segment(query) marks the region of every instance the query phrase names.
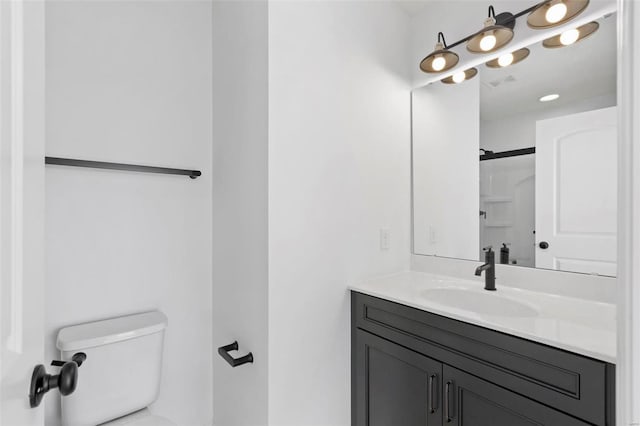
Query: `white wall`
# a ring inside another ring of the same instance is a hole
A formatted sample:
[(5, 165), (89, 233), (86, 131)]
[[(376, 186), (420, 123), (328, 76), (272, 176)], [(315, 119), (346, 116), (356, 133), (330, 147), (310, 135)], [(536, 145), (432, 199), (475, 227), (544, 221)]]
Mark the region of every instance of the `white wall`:
[(214, 360), (214, 424), (221, 426), (254, 426), (267, 424), (267, 338), (267, 294), (268, 290), (267, 235), (267, 87), (268, 81), (267, 0), (255, 1), (215, 1), (213, 7), (214, 24), (213, 41), (214, 62), (213, 87), (214, 96), (213, 173), (213, 297), (214, 315), (213, 344), (218, 347), (238, 340), (241, 354), (252, 351), (255, 362), (233, 369), (216, 353)]
[[(291, 2), (277, 1), (269, 4), (269, 424), (275, 426), (350, 425), (350, 311), (347, 284), (353, 280), (408, 268), (409, 253), (410, 181), (410, 111), (408, 59), (409, 18), (390, 2)], [(383, 252), (379, 247), (379, 228), (391, 230), (391, 249)]]
[(414, 90), (412, 96), (413, 180), (414, 199), (413, 204), (413, 253), (470, 259), (476, 259), (479, 242), (479, 164), (478, 157), (480, 92), (478, 78), (456, 85), (434, 84)]
[[(211, 169), (212, 87), (211, 4), (207, 2), (172, 2), (50, 1), (46, 7), (47, 155), (201, 169), (204, 175), (196, 180), (183, 177), (48, 166), (46, 173), (46, 360), (58, 358), (54, 344), (57, 331), (67, 325), (153, 309), (162, 310), (170, 318), (165, 343), (162, 389), (153, 410), (183, 425), (200, 425), (210, 422), (212, 393), (211, 340)], [(56, 395), (47, 395), (47, 425), (58, 424)], [(78, 389), (82, 390), (82, 370)]]

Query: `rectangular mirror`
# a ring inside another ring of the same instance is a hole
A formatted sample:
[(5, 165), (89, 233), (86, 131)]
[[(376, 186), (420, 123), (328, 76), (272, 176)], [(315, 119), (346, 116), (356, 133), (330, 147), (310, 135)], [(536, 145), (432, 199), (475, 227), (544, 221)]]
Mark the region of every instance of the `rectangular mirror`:
[(479, 65), (477, 77), (458, 84), (433, 83), (412, 91), (413, 231), (413, 252), (419, 254), (484, 261), (483, 249), (490, 246), (496, 253), (496, 263), (611, 276), (616, 275), (617, 163), (616, 84), (616, 16), (611, 14), (597, 19), (591, 28), (597, 29), (585, 38), (566, 46), (547, 48), (540, 42), (528, 46), (528, 55), (507, 67)]

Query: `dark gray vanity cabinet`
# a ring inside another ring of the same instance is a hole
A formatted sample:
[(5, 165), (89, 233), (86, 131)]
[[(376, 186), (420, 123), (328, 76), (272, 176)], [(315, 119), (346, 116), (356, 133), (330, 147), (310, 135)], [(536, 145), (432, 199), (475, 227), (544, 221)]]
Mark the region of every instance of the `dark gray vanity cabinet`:
[(472, 426), (540, 426), (544, 425), (571, 426), (586, 426), (590, 424), (580, 420), (524, 397), (459, 370), (445, 365), (443, 369), (444, 397), (445, 402), (443, 414), (445, 424)]
[(352, 292), (352, 426), (526, 426), (584, 426), (588, 425), (614, 426), (613, 365), (526, 340), (359, 293)]
[(354, 411), (355, 417), (354, 426), (378, 426), (403, 425), (442, 426), (441, 393), (442, 364), (429, 358), (363, 331), (357, 329), (355, 338), (357, 347), (355, 364), (356, 388), (364, 391), (355, 402)]

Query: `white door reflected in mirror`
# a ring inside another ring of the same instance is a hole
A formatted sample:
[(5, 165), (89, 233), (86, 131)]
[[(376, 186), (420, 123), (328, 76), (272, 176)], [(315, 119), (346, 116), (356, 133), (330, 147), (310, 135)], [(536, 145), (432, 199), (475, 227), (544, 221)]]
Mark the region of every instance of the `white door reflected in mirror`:
[(612, 107), (539, 121), (536, 132), (536, 267), (603, 275), (616, 275), (617, 229), (617, 123), (616, 108)]

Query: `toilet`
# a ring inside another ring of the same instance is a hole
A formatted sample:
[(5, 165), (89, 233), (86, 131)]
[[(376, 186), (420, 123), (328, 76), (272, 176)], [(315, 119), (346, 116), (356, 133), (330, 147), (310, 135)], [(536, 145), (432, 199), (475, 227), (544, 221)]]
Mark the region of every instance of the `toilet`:
[(63, 361), (71, 360), (74, 354), (81, 352), (86, 353), (86, 359), (79, 368), (76, 392), (61, 398), (61, 419), (64, 426), (124, 425), (131, 426), (176, 426), (171, 420), (153, 414), (147, 407), (157, 399), (161, 382), (164, 333), (168, 323), (167, 317), (161, 312), (154, 311), (66, 327), (60, 330), (57, 339), (57, 345)]

